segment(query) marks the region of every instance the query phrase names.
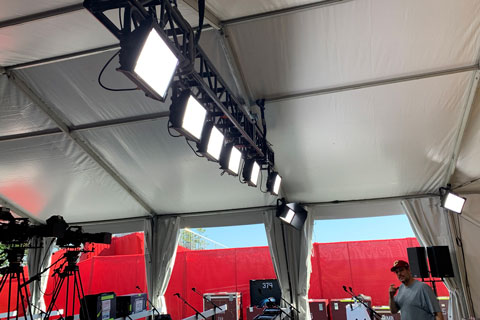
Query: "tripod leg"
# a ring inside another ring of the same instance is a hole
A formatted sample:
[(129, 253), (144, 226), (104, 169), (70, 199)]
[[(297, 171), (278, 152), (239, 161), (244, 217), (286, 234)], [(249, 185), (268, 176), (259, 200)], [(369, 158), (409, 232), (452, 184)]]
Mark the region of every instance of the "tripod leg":
[(10, 310), (11, 304), (11, 295), (12, 279), (12, 275), (10, 274), (8, 275), (9, 279), (9, 282), (8, 297), (7, 317), (7, 320), (11, 319), (10, 318), (10, 316), (11, 308)]
[[(28, 295), (28, 291), (27, 286), (23, 286), (23, 288), (24, 292), (21, 292), (21, 295), (25, 295), (22, 298), (24, 313), (25, 319), (27, 315), (26, 312), (27, 311), (30, 316), (30, 319), (33, 320), (33, 316), (32, 311), (29, 300)], [(22, 285), (26, 283), (25, 275), (22, 268), (21, 274), (22, 278)], [(25, 308), (25, 301), (27, 304), (27, 309), (26, 311)]]
[(26, 313), (25, 311), (23, 298), (21, 290), (19, 286), (20, 286), (20, 273), (18, 272), (15, 274), (17, 278), (17, 290), (16, 309), (16, 314), (15, 319), (18, 320), (19, 316), (19, 310), (20, 304), (22, 305), (22, 309), (24, 317), (26, 317)]
[(52, 311), (54, 307), (64, 281), (64, 277), (60, 277), (60, 279), (58, 283), (55, 286), (53, 291), (51, 300), (46, 312), (44, 320), (48, 320)]
[(0, 292), (1, 292), (6, 282), (8, 277), (6, 276), (8, 275), (3, 275), (1, 279), (0, 280)]
[(80, 307), (83, 312), (82, 312), (86, 317), (89, 320), (90, 320), (90, 316), (86, 302), (83, 298), (84, 298), (84, 294), (83, 285), (81, 279), (80, 273), (78, 269), (75, 272), (75, 279), (78, 283), (77, 284), (77, 294), (79, 298), (80, 302)]
[(68, 313), (69, 308), (68, 304), (69, 300), (68, 297), (69, 299), (70, 280), (70, 274), (68, 274), (66, 278), (66, 293), (65, 310), (65, 317), (68, 317), (69, 315), (69, 311)]

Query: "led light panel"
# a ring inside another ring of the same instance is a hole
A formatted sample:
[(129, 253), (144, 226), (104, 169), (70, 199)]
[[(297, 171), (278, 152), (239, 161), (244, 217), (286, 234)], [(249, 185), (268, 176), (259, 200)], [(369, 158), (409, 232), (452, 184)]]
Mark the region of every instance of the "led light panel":
[(178, 64), (178, 59), (155, 29), (153, 27), (148, 35), (143, 47), (138, 57), (134, 68), (134, 72), (160, 96), (164, 99)]

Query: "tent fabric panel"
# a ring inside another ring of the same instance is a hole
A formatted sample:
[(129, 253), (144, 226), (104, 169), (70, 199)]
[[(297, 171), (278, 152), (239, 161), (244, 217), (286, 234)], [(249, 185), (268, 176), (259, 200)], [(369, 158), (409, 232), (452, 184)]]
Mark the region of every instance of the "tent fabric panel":
[[(76, 125), (167, 111), (171, 102), (163, 103), (146, 97), (144, 93), (139, 90), (123, 92), (114, 92), (103, 89), (98, 83), (97, 79), (102, 68), (115, 51), (108, 52), (51, 64), (34, 67), (17, 71), (33, 89), (51, 105), (61, 112), (72, 124)], [(136, 88), (136, 85), (125, 76), (114, 69), (119, 66), (117, 56), (105, 70), (102, 76), (102, 83), (109, 88)]]
[(308, 210), (310, 215), (313, 215), (313, 218), (317, 220), (334, 219), (341, 219), (363, 217), (375, 217), (380, 216), (404, 214), (404, 211), (398, 199), (394, 199), (390, 200), (363, 201), (333, 204), (327, 204), (309, 205)]
[[(480, 168), (478, 165), (480, 158), (480, 87), (477, 87), (474, 101), (470, 113), (469, 120), (466, 127), (462, 141), (457, 161), (455, 171), (450, 182), (454, 188), (479, 178), (480, 176)], [(466, 185), (458, 190), (460, 192), (476, 192), (480, 191), (479, 185), (474, 183), (470, 185)]]
[(174, 138), (167, 134), (167, 118), (158, 120), (82, 132), (82, 136), (118, 171), (122, 173), (124, 177), (136, 192), (141, 195), (158, 214), (175, 213), (186, 213), (228, 209), (269, 205), (275, 202), (275, 197), (260, 192), (259, 188), (253, 188), (239, 182), (238, 177), (233, 177), (226, 174), (222, 176), (218, 164), (196, 156), (188, 146), (183, 137)]
[(256, 210), (249, 212), (244, 212), (240, 213), (232, 212), (231, 213), (227, 211), (216, 214), (215, 213), (209, 214), (195, 214), (189, 215), (185, 217), (182, 216), (182, 227), (187, 228), (222, 227), (229, 226), (234, 226), (254, 224), (259, 224), (263, 223), (263, 210)]
[(390, 197), (422, 193), (435, 192), (444, 179), (453, 151), (468, 93), (467, 85), (472, 77), (472, 71), (458, 74), (368, 88), (300, 99), (296, 99), (293, 108), (291, 100), (267, 104), (266, 115), (269, 141), (273, 144), (277, 169), (287, 177), (283, 188), (291, 201), (313, 202)]
[(478, 209), (480, 202), (480, 194), (471, 194), (469, 195), (464, 195), (467, 199), (464, 210), (461, 215), (456, 216), (459, 222), (459, 234), (463, 246), (466, 268), (465, 272), (467, 275), (469, 287), (476, 316), (480, 314), (480, 289), (478, 285), (480, 282), (480, 270), (477, 265), (480, 265), (480, 257), (478, 254), (478, 245), (480, 241), (480, 213)]
[(116, 234), (144, 231), (145, 218), (136, 218), (134, 219), (127, 219), (118, 221), (104, 221), (98, 222), (98, 221), (90, 223), (82, 224), (81, 225), (84, 231), (92, 233), (103, 232), (118, 233)]
[(0, 42), (2, 46), (0, 53), (0, 66), (9, 66), (72, 53), (83, 51), (90, 49), (101, 47), (118, 43), (118, 40), (91, 15), (87, 10), (80, 10), (44, 19), (37, 20), (4, 28), (0, 28)]
[(480, 2), (472, 0), (459, 3), (446, 0), (440, 1), (399, 1), (371, 0), (367, 1), (352, 1), (341, 4), (312, 9), (241, 24), (227, 25), (227, 30), (236, 53), (248, 87), (254, 99), (267, 98), (367, 81), (371, 81), (468, 65), (476, 64), (480, 45)]
[(27, 97), (10, 81), (6, 75), (0, 75), (0, 131), (0, 136), (19, 134), (46, 129), (56, 128), (56, 125)]
[(70, 139), (63, 134), (57, 134), (48, 136), (11, 141), (0, 142), (0, 177), (0, 194), (7, 199), (22, 208), (38, 220), (44, 220), (53, 215), (63, 215), (67, 222), (102, 220), (144, 215), (146, 211), (100, 167), (88, 156)]

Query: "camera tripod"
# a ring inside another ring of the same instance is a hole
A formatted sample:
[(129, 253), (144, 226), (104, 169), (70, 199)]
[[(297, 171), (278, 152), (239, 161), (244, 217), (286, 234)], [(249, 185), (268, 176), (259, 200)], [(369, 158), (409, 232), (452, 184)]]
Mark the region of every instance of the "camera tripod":
[[(73, 320), (75, 311), (75, 305), (77, 298), (80, 304), (82, 317), (84, 316), (88, 318), (88, 312), (86, 303), (84, 299), (84, 294), (83, 287), (77, 262), (79, 255), (84, 250), (69, 250), (64, 253), (64, 257), (65, 259), (60, 266), (56, 268), (52, 276), (58, 275), (59, 280), (55, 285), (52, 295), (52, 299), (47, 309), (44, 319), (45, 320), (49, 319), (57, 300), (62, 287), (66, 279), (66, 294), (64, 315), (64, 319), (69, 320)], [(73, 296), (69, 305), (70, 282), (73, 284)], [(71, 305), (71, 313), (68, 306)]]
[[(26, 282), (23, 268), (21, 264), (25, 253), (25, 247), (12, 247), (5, 250), (9, 264), (9, 266), (0, 269), (0, 274), (2, 277), (0, 280), (0, 293), (8, 282), (7, 320), (11, 319), (10, 314), (12, 311), (16, 311), (15, 319), (19, 319), (19, 310), (23, 311), (24, 318), (28, 314), (32, 320), (33, 316), (30, 305), (28, 301), (28, 291), (26, 285), (22, 285)], [(17, 281), (16, 300), (15, 309), (11, 310), (12, 304), (12, 282), (15, 278)]]

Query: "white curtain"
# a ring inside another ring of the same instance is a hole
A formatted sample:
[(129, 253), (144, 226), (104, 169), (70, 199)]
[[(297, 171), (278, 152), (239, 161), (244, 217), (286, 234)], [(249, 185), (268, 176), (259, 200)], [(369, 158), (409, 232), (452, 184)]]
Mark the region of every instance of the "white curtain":
[(448, 289), (450, 294), (449, 307), (449, 319), (461, 319), (469, 317), (473, 315), (472, 310), (470, 294), (465, 281), (464, 262), (459, 245), (456, 240), (455, 234), (456, 226), (453, 214), (440, 207), (440, 197), (429, 197), (403, 200), (402, 205), (405, 210), (413, 230), (421, 246), (438, 246), (440, 245), (449, 246), (450, 250), (450, 254), (454, 271), (455, 277), (451, 278), (445, 278), (445, 284)]
[[(54, 238), (33, 237), (30, 241), (31, 248), (28, 251), (27, 260), (27, 264), (29, 276), (31, 278), (38, 274), (47, 268), (50, 264), (53, 248), (53, 242)], [(38, 280), (34, 281), (29, 284), (31, 296), (30, 295), (30, 300), (32, 307), (32, 312), (36, 314), (46, 310), (46, 308), (43, 297), (43, 293), (45, 292), (47, 284), (49, 271), (47, 271), (40, 276)]]
[(461, 237), (464, 251), (465, 265), (468, 277), (467, 283), (469, 287), (473, 306), (476, 318), (480, 316), (480, 267), (479, 269), (480, 261), (479, 249), (480, 237), (480, 194), (470, 194), (464, 195), (467, 199), (464, 209), (461, 215), (456, 215), (459, 235)]
[(147, 278), (148, 292), (155, 307), (162, 313), (167, 313), (164, 295), (167, 288), (174, 265), (179, 236), (180, 226), (180, 217), (159, 216), (145, 221), (145, 257)]
[(282, 297), (289, 302), (299, 310), (299, 319), (305, 320), (310, 318), (310, 314), (308, 302), (308, 293), (310, 280), (313, 219), (309, 214), (301, 231), (281, 222), (276, 216), (276, 210), (269, 210), (264, 213), (264, 222), (271, 255), (276, 273), (282, 293)]

